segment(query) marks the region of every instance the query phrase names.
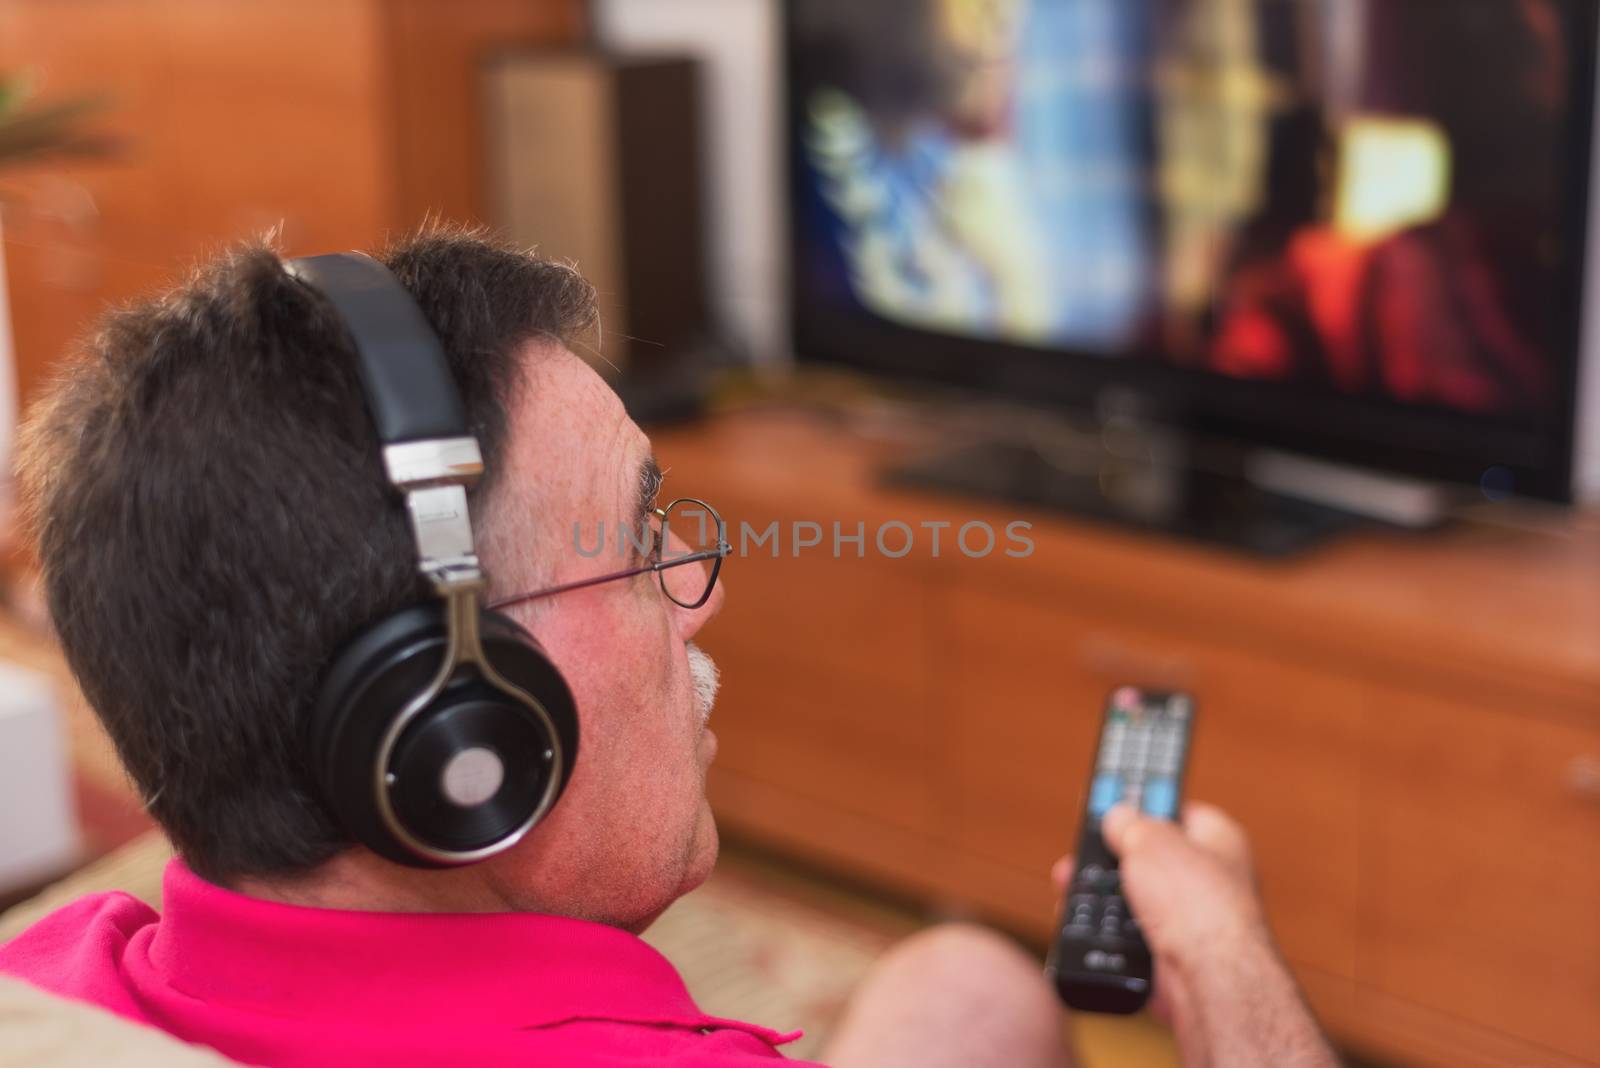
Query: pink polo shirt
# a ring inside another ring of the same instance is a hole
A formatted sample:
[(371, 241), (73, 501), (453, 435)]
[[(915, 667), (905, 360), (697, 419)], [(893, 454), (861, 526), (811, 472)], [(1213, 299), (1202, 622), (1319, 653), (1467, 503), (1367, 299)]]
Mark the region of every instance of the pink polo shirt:
[(370, 913), (295, 907), (246, 897), (207, 883), (175, 859), (165, 871), (162, 915), (125, 893), (92, 894), (52, 914), (0, 948), (0, 971), (69, 998), (86, 1001), (251, 1065), (595, 1065), (676, 1064), (730, 1068), (783, 1060), (775, 1047), (799, 1036), (706, 1015), (694, 1004), (673, 965), (634, 935), (604, 925), (538, 914), (416, 914)]

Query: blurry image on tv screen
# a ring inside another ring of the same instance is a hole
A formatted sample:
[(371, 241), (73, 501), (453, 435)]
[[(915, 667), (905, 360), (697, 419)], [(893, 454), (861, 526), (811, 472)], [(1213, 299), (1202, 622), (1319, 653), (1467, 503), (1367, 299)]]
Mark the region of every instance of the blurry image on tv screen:
[(1238, 378), (1296, 383), (1473, 413), (1518, 414), (1545, 409), (1557, 385), (1558, 299), (1562, 231), (1570, 52), (1559, 0), (796, 0), (794, 19), (794, 91), (805, 222), (800, 263), (815, 291), (902, 326), (1116, 358), (1149, 358)]

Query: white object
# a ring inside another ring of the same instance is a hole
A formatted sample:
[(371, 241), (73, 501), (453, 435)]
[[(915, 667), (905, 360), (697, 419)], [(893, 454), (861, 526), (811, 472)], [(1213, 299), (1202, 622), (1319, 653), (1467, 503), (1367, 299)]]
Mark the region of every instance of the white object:
[(80, 844), (70, 786), (70, 766), (60, 721), (59, 704), (50, 679), (12, 664), (0, 663), (0, 893), (61, 874), (80, 858)]

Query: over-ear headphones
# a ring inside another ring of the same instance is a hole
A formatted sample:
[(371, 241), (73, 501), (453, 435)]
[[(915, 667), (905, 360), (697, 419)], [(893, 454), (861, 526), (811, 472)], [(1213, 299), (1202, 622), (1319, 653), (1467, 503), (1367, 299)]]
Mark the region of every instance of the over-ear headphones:
[(479, 607), (486, 579), (477, 557), (467, 506), (467, 490), (483, 472), (480, 451), (439, 341), (410, 294), (382, 263), (351, 252), (288, 261), (286, 271), (328, 299), (341, 318), (354, 344), (363, 391), (381, 443), (388, 479), (404, 498), (417, 547), (420, 570), (436, 597), (367, 625), (338, 652), (323, 678), (310, 716), (309, 749), (312, 770), (326, 803), (355, 840), (390, 860), (422, 868), (468, 864), (510, 849), (551, 810), (569, 781), (578, 753), (578, 720), (570, 689), (535, 639), (507, 616)]

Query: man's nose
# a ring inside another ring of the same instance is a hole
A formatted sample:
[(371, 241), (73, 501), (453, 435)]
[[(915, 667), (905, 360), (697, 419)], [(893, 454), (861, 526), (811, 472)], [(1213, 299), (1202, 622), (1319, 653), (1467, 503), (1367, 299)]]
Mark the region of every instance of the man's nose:
[[(698, 608), (692, 609), (679, 609), (682, 620), (682, 637), (686, 640), (691, 638), (714, 617), (720, 612), (725, 598), (725, 579), (720, 573), (717, 581), (705, 603)], [(702, 574), (709, 574), (710, 563), (700, 562), (689, 566), (702, 570)]]

